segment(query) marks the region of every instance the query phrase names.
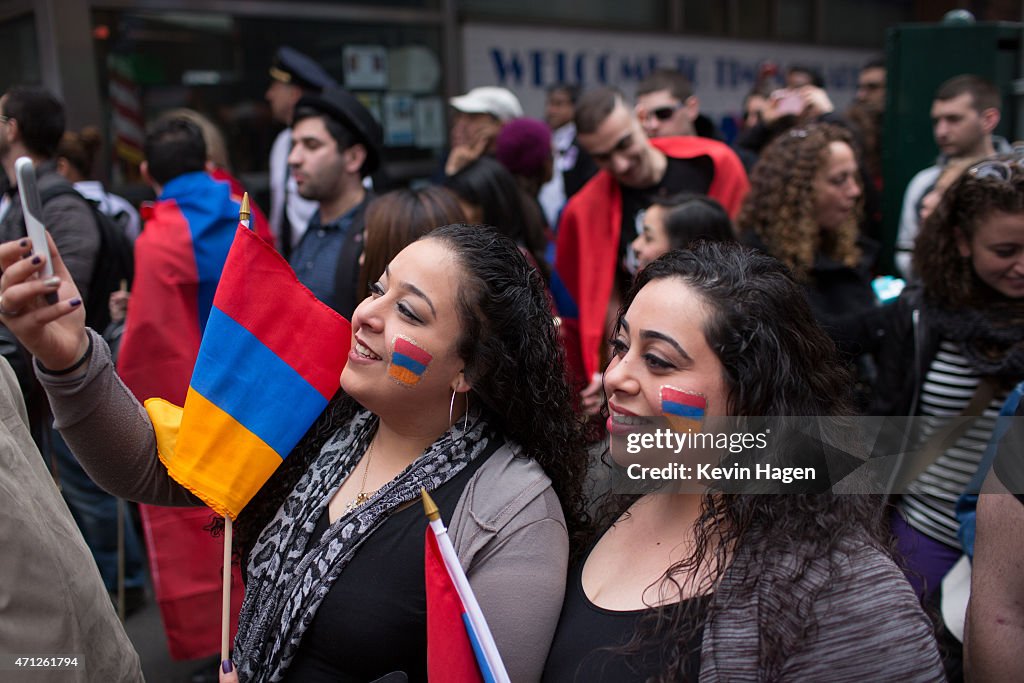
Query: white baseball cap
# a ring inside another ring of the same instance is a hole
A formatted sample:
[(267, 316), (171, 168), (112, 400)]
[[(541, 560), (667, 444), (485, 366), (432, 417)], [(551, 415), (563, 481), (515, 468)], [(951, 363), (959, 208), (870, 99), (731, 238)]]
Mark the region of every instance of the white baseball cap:
[(523, 116), (523, 110), (519, 101), (513, 93), (505, 88), (490, 86), (473, 88), (464, 95), (450, 98), (450, 105), (456, 110), (466, 113), (485, 113), (490, 114), (503, 122)]

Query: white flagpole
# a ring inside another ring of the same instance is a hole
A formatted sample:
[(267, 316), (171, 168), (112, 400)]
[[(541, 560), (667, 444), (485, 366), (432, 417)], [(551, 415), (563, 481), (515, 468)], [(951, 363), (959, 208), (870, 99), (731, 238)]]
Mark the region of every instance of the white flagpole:
[(491, 632), (461, 565), (446, 529), (442, 521), (437, 507), (425, 489), (421, 489), (424, 506), (431, 527), (436, 537), (439, 549), (449, 574), (455, 586), (489, 667), (496, 683), (510, 683), (510, 679), (505, 668)]

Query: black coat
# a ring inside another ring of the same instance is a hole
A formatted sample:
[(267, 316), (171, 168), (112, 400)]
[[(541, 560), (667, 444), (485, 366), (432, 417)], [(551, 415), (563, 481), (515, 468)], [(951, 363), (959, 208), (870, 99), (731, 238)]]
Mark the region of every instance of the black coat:
[(915, 283), (907, 287), (896, 301), (863, 316), (859, 322), (859, 330), (850, 335), (856, 337), (864, 350), (875, 357), (877, 376), (873, 389), (868, 412), (872, 415), (896, 416), (915, 415), (921, 386), (926, 374), (938, 352), (941, 337), (924, 302), (923, 288)]
[(373, 195), (368, 192), (362, 202), (357, 206), (352, 219), (352, 224), (346, 235), (339, 257), (335, 277), (335, 299), (338, 313), (350, 321), (355, 308), (360, 303), (357, 299), (358, 281), (361, 269), (359, 262), (363, 250), (364, 240), (365, 211), (368, 204), (373, 199)]

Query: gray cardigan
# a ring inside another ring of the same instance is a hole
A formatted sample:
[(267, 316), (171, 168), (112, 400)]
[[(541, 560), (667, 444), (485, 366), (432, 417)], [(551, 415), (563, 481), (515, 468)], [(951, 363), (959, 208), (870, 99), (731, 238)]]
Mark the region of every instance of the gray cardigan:
[[(718, 613), (706, 628), (702, 647), (700, 682), (819, 681), (858, 683), (886, 681), (920, 683), (946, 681), (931, 625), (903, 574), (888, 556), (865, 540), (848, 540), (833, 552), (831, 564), (825, 557), (815, 558), (795, 586), (779, 587), (780, 578), (798, 573), (794, 557), (773, 553), (771, 562), (748, 549), (738, 552), (714, 596)], [(760, 638), (765, 623), (781, 629), (781, 641), (775, 645), (789, 652), (779, 671), (763, 671), (759, 662), (760, 650), (767, 645)], [(809, 604), (815, 622), (809, 634), (800, 634), (806, 624), (794, 618), (797, 604)], [(758, 589), (750, 595), (741, 583), (744, 568), (759, 575)]]
[[(449, 526), (455, 547), (493, 634), (512, 681), (534, 681), (540, 678), (562, 606), (568, 562), (568, 536), (560, 504), (547, 476), (536, 462), (518, 456), (512, 447), (501, 447), (472, 477), (459, 501)], [(200, 501), (170, 477), (156, 454), (155, 436), (147, 413), (115, 374), (106, 343), (91, 329), (94, 350), (85, 375), (73, 380), (36, 373), (49, 397), (57, 428), (92, 479), (104, 489), (126, 499), (157, 505), (201, 505)]]

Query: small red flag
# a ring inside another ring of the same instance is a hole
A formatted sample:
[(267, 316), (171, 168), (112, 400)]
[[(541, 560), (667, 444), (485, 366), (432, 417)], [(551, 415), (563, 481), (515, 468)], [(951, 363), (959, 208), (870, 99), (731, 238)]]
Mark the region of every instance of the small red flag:
[(428, 525), (426, 531), (425, 560), (426, 608), (427, 614), (427, 658), (428, 680), (455, 683), (482, 683), (483, 679), (478, 666), (464, 620), (464, 609), (456, 588), (450, 577), (439, 549), (434, 531)]

